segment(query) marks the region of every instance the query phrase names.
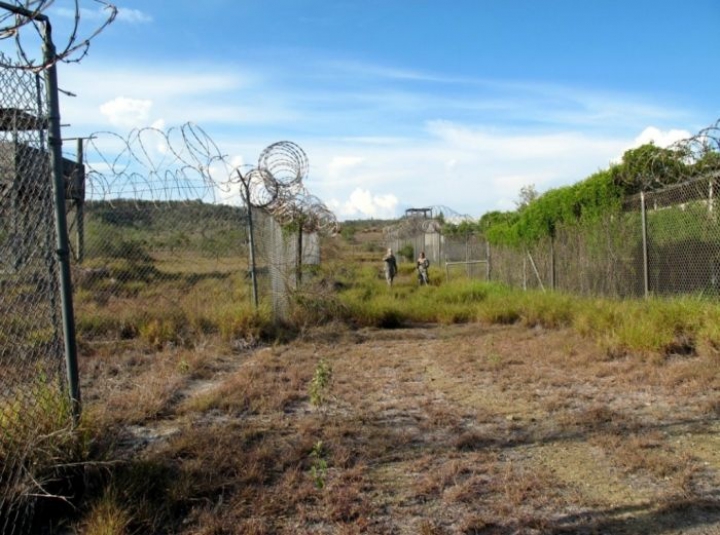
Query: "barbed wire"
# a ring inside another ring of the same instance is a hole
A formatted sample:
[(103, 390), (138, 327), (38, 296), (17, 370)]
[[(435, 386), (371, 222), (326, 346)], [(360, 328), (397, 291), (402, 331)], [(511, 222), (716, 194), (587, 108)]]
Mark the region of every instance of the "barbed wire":
[(274, 212), (274, 215), (281, 224), (297, 224), (302, 231), (307, 233), (333, 231), (337, 223), (334, 213), (318, 198), (304, 189), (294, 196), (293, 202), (285, 204)]
[(173, 127), (165, 131), (152, 127), (134, 129), (125, 137), (110, 131), (97, 132), (88, 137), (85, 153), (87, 189), (90, 199), (107, 199), (113, 197), (130, 197), (138, 199), (163, 201), (168, 200), (208, 199), (217, 203), (219, 194), (231, 198), (233, 189), (229, 176), (231, 167), (227, 162), (227, 158), (208, 135), (197, 125), (187, 123), (179, 127)]
[(257, 167), (252, 171), (263, 178), (255, 180), (256, 187), (268, 193), (261, 197), (258, 193), (248, 196), (247, 201), (254, 204), (257, 197), (267, 201), (263, 205), (281, 225), (298, 224), (302, 232), (320, 232), (332, 230), (336, 224), (335, 216), (320, 199), (308, 192), (302, 184), (308, 173), (309, 165), (307, 155), (298, 145), (289, 141), (279, 141), (265, 148), (260, 154)]
[[(16, 0), (12, 2), (0, 2), (0, 39), (14, 39), (17, 56), (17, 61), (1, 60), (0, 65), (7, 68), (19, 68), (40, 71), (57, 62), (78, 63), (88, 54), (91, 42), (96, 37), (117, 18), (118, 10), (116, 6), (104, 0), (90, 0), (100, 5), (103, 19), (86, 37), (81, 37), (81, 18), (83, 0), (72, 0), (73, 21), (69, 34), (62, 39), (62, 44), (58, 46), (58, 39), (54, 38), (55, 52), (52, 58), (44, 58), (40, 60), (34, 57), (26, 43), (34, 36), (44, 40), (50, 30), (50, 20), (47, 14), (48, 9), (55, 4), (56, 0)], [(40, 49), (35, 42), (32, 49), (36, 50)]]
[(272, 144), (263, 150), (258, 159), (258, 168), (265, 169), (270, 172), (277, 182), (288, 187), (301, 185), (307, 175), (309, 167), (308, 157), (305, 153), (299, 146), (292, 142), (288, 141), (281, 141)]
[(666, 148), (655, 150), (640, 171), (640, 185), (645, 192), (687, 182), (700, 177), (720, 173), (720, 118), (715, 123), (701, 130), (696, 134), (687, 138), (677, 141)]
[(203, 129), (192, 122), (164, 131), (154, 127), (135, 129), (124, 137), (109, 131), (97, 132), (89, 136), (85, 152), (88, 197), (92, 199), (128, 198), (159, 201), (197, 199), (215, 203), (237, 204), (239, 199), (244, 205), (267, 210), (282, 225), (298, 223), (304, 232), (320, 232), (332, 230), (336, 224), (336, 218), (330, 209), (318, 198), (307, 191), (303, 184), (309, 169), (307, 154), (297, 145), (289, 141), (275, 142), (261, 152), (256, 166), (233, 166), (229, 159)]

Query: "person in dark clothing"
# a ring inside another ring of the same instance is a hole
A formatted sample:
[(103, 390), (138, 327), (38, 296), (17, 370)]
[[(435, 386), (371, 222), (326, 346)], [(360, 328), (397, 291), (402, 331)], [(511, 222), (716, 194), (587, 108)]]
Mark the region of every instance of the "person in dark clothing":
[(395, 257), (391, 248), (388, 248), (387, 253), (383, 259), (384, 263), (384, 272), (386, 281), (389, 286), (392, 286), (394, 278), (397, 273), (397, 262)]

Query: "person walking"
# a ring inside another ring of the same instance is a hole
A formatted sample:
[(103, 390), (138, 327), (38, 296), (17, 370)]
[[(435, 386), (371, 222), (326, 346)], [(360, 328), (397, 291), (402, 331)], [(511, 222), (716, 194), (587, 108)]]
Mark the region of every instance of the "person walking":
[(429, 278), (428, 269), (430, 264), (429, 259), (425, 256), (425, 252), (421, 251), (419, 258), (417, 259), (417, 263), (418, 277), (420, 285), (425, 285), (429, 284)]
[(394, 278), (397, 273), (397, 262), (393, 252), (392, 248), (388, 248), (387, 253), (383, 259), (384, 263), (384, 272), (386, 281), (388, 285), (392, 287)]

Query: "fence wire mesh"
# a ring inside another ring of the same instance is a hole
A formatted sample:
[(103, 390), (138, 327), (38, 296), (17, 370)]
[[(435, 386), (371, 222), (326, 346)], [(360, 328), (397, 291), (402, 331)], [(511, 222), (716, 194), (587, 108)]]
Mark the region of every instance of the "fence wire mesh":
[(524, 289), (555, 290), (587, 296), (628, 297), (642, 295), (643, 258), (642, 253), (642, 230), (639, 213), (627, 212), (620, 214), (608, 214), (596, 221), (577, 226), (557, 228), (554, 239), (546, 238), (526, 248), (492, 246), (490, 250), (491, 280)]
[[(308, 164), (300, 148), (286, 141), (271, 146), (260, 154), (260, 166), (245, 172), (230, 166), (211, 140), (197, 127), (191, 124), (164, 132), (150, 128), (132, 132), (126, 139), (107, 133), (95, 133), (84, 154), (84, 167), (89, 168), (84, 186), (87, 201), (70, 205), (70, 240), (73, 245), (75, 291), (79, 333), (88, 338), (106, 341), (141, 337), (155, 344), (185, 343), (215, 330), (225, 338), (234, 336), (231, 318), (253, 303), (271, 308), (277, 320), (287, 314), (290, 293), (296, 289), (308, 264), (318, 262), (316, 231), (327, 225), (325, 212), (315, 204), (301, 204), (299, 200), (309, 197), (300, 184)], [(230, 304), (226, 296), (235, 296)], [(145, 325), (138, 333), (136, 325)]]
[(38, 496), (51, 492), (44, 477), (52, 478), (52, 474), (37, 468), (52, 455), (53, 443), (62, 429), (72, 427), (72, 417), (67, 389), (58, 281), (58, 267), (55, 255), (55, 226), (53, 214), (53, 192), (46, 138), (46, 117), (44, 84), (40, 76), (28, 71), (3, 67), (0, 71), (0, 533), (26, 533)]
[(470, 232), (443, 236), (441, 242), (441, 246), (446, 275), (448, 279), (463, 277), (479, 280), (489, 280), (489, 260), (488, 255), (489, 251), (487, 242), (480, 236)]
[(320, 265), (320, 238), (318, 232), (305, 232), (297, 228), (283, 227), (277, 219), (266, 210), (253, 210), (253, 217), (258, 239), (256, 252), (258, 260), (258, 269), (261, 294), (269, 298), (274, 318), (282, 320), (288, 319), (291, 309), (291, 296), (312, 281), (316, 267)]
[(618, 297), (685, 294), (718, 295), (720, 283), (720, 226), (716, 200), (720, 186), (720, 121), (689, 138), (681, 140), (665, 149), (650, 145), (637, 150), (641, 153), (626, 181), (638, 193), (623, 200), (621, 211), (606, 214), (597, 221), (558, 229), (553, 239), (542, 240), (524, 249), (494, 248), (492, 252), (492, 278), (514, 286), (551, 288), (574, 293)]
[(683, 293), (695, 293), (717, 295), (720, 288), (720, 227), (714, 196), (720, 186), (720, 175), (699, 179), (645, 195), (644, 201), (647, 225), (647, 249), (648, 267), (647, 278), (648, 292), (659, 295)]
[[(283, 150), (263, 152), (263, 161), (288, 182), (283, 186), (266, 168), (260, 175), (270, 201), (263, 210), (252, 205), (258, 197), (251, 196), (209, 138), (200, 129), (189, 127), (165, 132), (150, 128), (133, 132), (125, 139), (111, 133), (97, 133), (64, 159), (65, 191), (77, 332), (83, 351), (138, 342), (146, 348), (191, 347), (199, 340), (217, 337), (233, 346), (248, 347), (247, 319), (256, 311), (251, 298), (253, 277), (260, 281), (260, 313), (267, 307), (280, 319), (288, 313), (290, 292), (298, 288), (310, 265), (320, 262), (317, 233), (331, 224), (332, 216), (306, 194), (292, 176), (295, 153), (285, 159)], [(24, 70), (3, 70), (4, 94), (23, 101), (3, 102), (5, 126), (0, 147), (0, 288), (0, 393), (0, 533), (24, 533), (33, 519), (34, 497), (46, 491), (26, 466), (36, 461), (40, 441), (60, 425), (72, 432), (72, 411), (67, 391), (59, 299), (50, 166), (41, 123), (33, 118), (42, 115), (42, 86), (33, 73)], [(255, 251), (249, 247), (250, 212), (256, 220)], [(258, 184), (250, 184), (255, 195)]]
[[(688, 182), (626, 199), (622, 212), (607, 215), (599, 222), (560, 229), (554, 239), (541, 242), (524, 252), (508, 250), (505, 257), (498, 249), (493, 249), (493, 276), (509, 284), (536, 287), (542, 286), (579, 294), (624, 297), (649, 295), (702, 294), (717, 295), (720, 282), (720, 229), (713, 193), (720, 185), (718, 178), (700, 178)], [(514, 264), (515, 276), (503, 276), (503, 270), (511, 271)], [(539, 272), (533, 271), (531, 258), (535, 260)], [(525, 268), (520, 275), (516, 273), (521, 263)]]

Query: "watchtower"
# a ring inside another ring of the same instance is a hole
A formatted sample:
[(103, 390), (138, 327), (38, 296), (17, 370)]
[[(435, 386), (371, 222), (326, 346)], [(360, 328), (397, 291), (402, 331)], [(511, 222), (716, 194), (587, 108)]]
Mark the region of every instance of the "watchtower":
[(428, 207), (423, 208), (412, 208), (406, 209), (405, 214), (405, 218), (418, 218), (429, 219), (433, 217), (432, 214), (433, 209)]

